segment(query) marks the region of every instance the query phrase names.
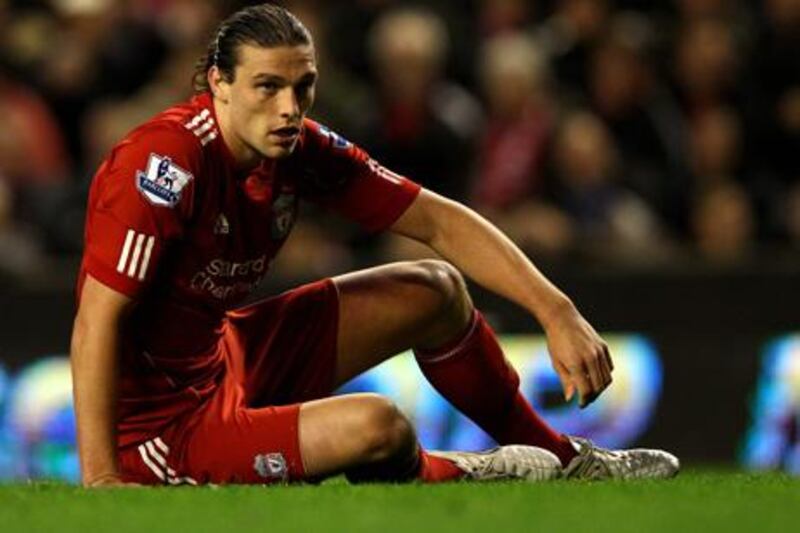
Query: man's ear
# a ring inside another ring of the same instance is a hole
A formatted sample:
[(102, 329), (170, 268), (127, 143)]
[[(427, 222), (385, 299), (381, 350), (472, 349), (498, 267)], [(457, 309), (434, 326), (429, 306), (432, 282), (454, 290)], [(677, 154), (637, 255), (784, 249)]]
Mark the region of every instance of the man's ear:
[(220, 69), (216, 66), (212, 66), (208, 71), (207, 76), (208, 84), (214, 97), (224, 103), (228, 103), (230, 90), (230, 83), (226, 81)]

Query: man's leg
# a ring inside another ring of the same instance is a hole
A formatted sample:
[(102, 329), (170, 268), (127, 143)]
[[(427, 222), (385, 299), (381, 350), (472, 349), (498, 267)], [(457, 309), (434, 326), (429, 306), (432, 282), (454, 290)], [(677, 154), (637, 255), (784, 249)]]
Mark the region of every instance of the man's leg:
[[(316, 479), (343, 472), (354, 481), (381, 480), (401, 481), (415, 479), (438, 481), (460, 477), (465, 473), (448, 460), (429, 456), (419, 449), (412, 426), (390, 400), (373, 394), (363, 394), (329, 397), (334, 389), (339, 307), (338, 289), (328, 280), (306, 285), (229, 313), (222, 347), (229, 363), (228, 379), (200, 425), (212, 429), (193, 432), (198, 435), (195, 459), (207, 459), (211, 464), (221, 456), (228, 456), (226, 465), (210, 464), (216, 479), (230, 479), (232, 475), (246, 482), (257, 482), (252, 466), (253, 456), (274, 453), (284, 457), (289, 480)], [(232, 407), (238, 416), (229, 415)]]
[(122, 463), (127, 479), (148, 484), (263, 483), (314, 481), (342, 473), (352, 482), (405, 482), (417, 480), (432, 483), (467, 478), (475, 480), (513, 479), (544, 481), (560, 476), (561, 468), (556, 457), (545, 450), (527, 446), (504, 447), (489, 453), (427, 453), (419, 447), (411, 425), (390, 400), (374, 394), (356, 394), (286, 405), (252, 408), (244, 406), (242, 389), (231, 380), (222, 386), (211, 400), (186, 427), (177, 427), (135, 449), (122, 454)]
[[(243, 482), (257, 482), (261, 479), (253, 468), (254, 457), (261, 462), (270, 457), (286, 464), (287, 480), (315, 479), (342, 472), (354, 481), (401, 481), (415, 479), (432, 482), (465, 477), (476, 479), (516, 478), (537, 481), (549, 479), (561, 472), (557, 458), (545, 450), (528, 447), (507, 448), (488, 454), (460, 454), (453, 458), (429, 454), (420, 449), (410, 423), (390, 401), (375, 395), (355, 395), (327, 398), (336, 387), (337, 343), (340, 326), (340, 298), (334, 282), (327, 280), (298, 288), (229, 313), (222, 347), (228, 356), (230, 381), (206, 416), (208, 431), (197, 431), (193, 471), (205, 471), (199, 466), (205, 463), (214, 480), (239, 479)], [(217, 462), (220, 456), (228, 457), (224, 465)], [(232, 405), (239, 415), (229, 416)]]
[(427, 454), (419, 447), (411, 424), (390, 400), (374, 394), (355, 394), (318, 400), (304, 403), (300, 406), (298, 434), (299, 446), (306, 477), (312, 479), (344, 473), (352, 482), (376, 482), (385, 481), (398, 482), (415, 480), (437, 482), (460, 479), (465, 474), (453, 462)]
[(339, 317), (336, 380), (339, 385), (397, 353), (413, 347), (421, 369), (432, 385), (456, 407), (502, 444), (523, 444), (541, 447), (551, 451), (566, 465), (578, 453), (567, 439), (550, 428), (534, 411), (518, 390), (519, 377), (506, 360), (492, 330), (473, 307), (463, 279), (456, 269), (443, 261), (425, 261), (399, 263), (348, 274), (334, 279), (339, 292)]

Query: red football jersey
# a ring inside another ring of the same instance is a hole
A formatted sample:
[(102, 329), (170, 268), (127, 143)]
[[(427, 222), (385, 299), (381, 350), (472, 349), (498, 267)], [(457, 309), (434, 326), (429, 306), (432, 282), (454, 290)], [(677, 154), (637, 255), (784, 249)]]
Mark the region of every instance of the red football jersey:
[(206, 93), (163, 112), (132, 132), (113, 149), (94, 177), (89, 196), (85, 234), (85, 248), (78, 283), (78, 296), (87, 274), (139, 302), (123, 335), (120, 402), (120, 446), (143, 440), (155, 427), (191, 410), (214, 390), (225, 368), (218, 346), (226, 312), (239, 304), (259, 284), (288, 235), (297, 215), (299, 197), (325, 206), (375, 232), (389, 227), (416, 198), (420, 186), (383, 168), (359, 148), (318, 123), (306, 119), (295, 153), (282, 160), (266, 160), (249, 174), (239, 175), (217, 125), (211, 95)]

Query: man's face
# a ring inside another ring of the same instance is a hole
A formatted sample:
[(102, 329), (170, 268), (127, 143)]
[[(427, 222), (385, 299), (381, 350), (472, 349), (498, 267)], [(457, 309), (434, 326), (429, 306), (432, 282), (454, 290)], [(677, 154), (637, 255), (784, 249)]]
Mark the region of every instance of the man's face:
[(317, 73), (314, 49), (312, 45), (290, 46), (267, 48), (246, 44), (239, 47), (237, 56), (238, 62), (232, 82), (220, 81), (215, 94), (226, 106), (227, 128), (233, 138), (229, 140), (232, 149), (237, 156), (259, 156), (276, 159), (288, 156), (296, 146), (303, 120), (313, 102)]

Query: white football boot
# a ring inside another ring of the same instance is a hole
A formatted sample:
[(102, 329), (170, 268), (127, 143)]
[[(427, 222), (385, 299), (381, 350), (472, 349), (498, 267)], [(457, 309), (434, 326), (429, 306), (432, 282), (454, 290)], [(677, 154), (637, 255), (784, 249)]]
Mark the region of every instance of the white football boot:
[(625, 480), (642, 479), (664, 479), (674, 477), (678, 473), (680, 466), (678, 458), (668, 452), (652, 449), (610, 450), (597, 447), (589, 440), (576, 437), (568, 437), (579, 453), (563, 470), (563, 478), (598, 480), (615, 479)]
[(431, 455), (443, 458), (453, 462), (456, 466), (467, 474), (466, 479), (478, 481), (509, 480), (523, 480), (533, 482), (538, 482), (556, 479), (561, 476), (562, 468), (560, 461), (555, 455), (547, 450), (533, 446), (519, 445), (508, 445), (481, 452), (432, 451), (426, 452)]

